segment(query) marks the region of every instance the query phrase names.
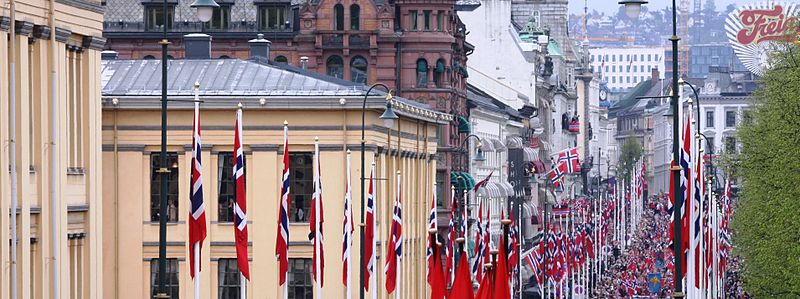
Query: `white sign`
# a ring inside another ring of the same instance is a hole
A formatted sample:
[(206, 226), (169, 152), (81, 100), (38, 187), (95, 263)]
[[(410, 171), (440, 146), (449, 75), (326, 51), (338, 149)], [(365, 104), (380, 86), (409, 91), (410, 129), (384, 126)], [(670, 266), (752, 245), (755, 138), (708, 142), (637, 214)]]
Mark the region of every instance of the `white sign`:
[(786, 40), (791, 28), (798, 21), (798, 5), (794, 3), (775, 2), (771, 1), (760, 3), (743, 5), (729, 14), (725, 28), (730, 43), (740, 61), (754, 74), (762, 76), (768, 65), (768, 53), (776, 48), (776, 42)]

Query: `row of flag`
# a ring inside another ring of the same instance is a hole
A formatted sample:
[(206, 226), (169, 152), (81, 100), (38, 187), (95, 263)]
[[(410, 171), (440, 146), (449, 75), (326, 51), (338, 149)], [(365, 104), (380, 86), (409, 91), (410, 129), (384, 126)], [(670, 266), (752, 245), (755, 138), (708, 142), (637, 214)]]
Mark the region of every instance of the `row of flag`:
[[(200, 117), (198, 101), (194, 111), (190, 187), (191, 185), (190, 199), (191, 207), (189, 220), (190, 274), (194, 280), (195, 298), (199, 298), (200, 251), (207, 234), (203, 190)], [(242, 127), (242, 111), (241, 106), (235, 113), (233, 177), (234, 185), (234, 201), (232, 207), (234, 219), (234, 233), (238, 267), (241, 279), (240, 298), (246, 298), (246, 282), (250, 280), (249, 264), (246, 197), (244, 176), (245, 170), (245, 160), (243, 152)], [(323, 294), (325, 258), (324, 247), (324, 214), (319, 145), (316, 140), (313, 161), (313, 192), (309, 221), (310, 239), (313, 245), (312, 264), (312, 277), (315, 284), (315, 291), (321, 299)], [(290, 172), (288, 134), (288, 124), (284, 123), (283, 169), (282, 174), (281, 195), (278, 210), (277, 228), (275, 253), (279, 266), (279, 284), (283, 287), (284, 299), (288, 294), (287, 283), (288, 263)], [(397, 172), (397, 190), (391, 223), (385, 268), (386, 281), (385, 285), (387, 292), (400, 295), (395, 291), (399, 284), (398, 276), (403, 246), (402, 211), (401, 174)], [(352, 243), (354, 228), (354, 222), (352, 214), (352, 192), (350, 170), (350, 155), (348, 151), (344, 203), (342, 256), (343, 270), (342, 277), (349, 299), (352, 294), (352, 284), (350, 280), (352, 268)], [(366, 208), (365, 253), (363, 265), (365, 276), (364, 289), (369, 291), (371, 278), (374, 286), (375, 242), (375, 206), (374, 177), (375, 167), (373, 163), (370, 175)]]
[[(699, 298), (716, 297), (722, 292), (720, 287), (724, 277), (724, 271), (727, 255), (730, 250), (730, 236), (728, 230), (728, 223), (731, 213), (731, 188), (729, 179), (725, 182), (723, 194), (719, 197), (713, 196), (710, 183), (706, 178), (704, 163), (706, 157), (699, 133), (693, 125), (692, 113), (687, 113), (680, 146), (681, 150), (677, 164), (681, 167), (679, 189), (684, 199), (679, 207), (673, 207), (675, 203), (673, 187), (676, 183), (670, 175), (670, 209), (678, 208), (680, 212), (682, 241), (680, 245), (680, 252), (682, 256), (681, 270), (684, 278), (687, 296)], [(674, 245), (673, 227), (675, 223), (671, 223), (670, 232), (670, 237)]]

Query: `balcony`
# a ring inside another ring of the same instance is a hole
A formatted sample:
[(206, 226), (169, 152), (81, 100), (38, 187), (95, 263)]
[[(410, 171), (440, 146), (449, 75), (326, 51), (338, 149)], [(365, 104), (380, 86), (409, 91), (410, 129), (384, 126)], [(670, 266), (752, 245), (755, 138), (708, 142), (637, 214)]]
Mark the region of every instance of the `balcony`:
[(322, 49), (344, 49), (344, 34), (338, 33), (334, 34), (322, 34)]
[[(235, 22), (231, 22), (223, 28), (208, 28), (201, 22), (186, 22), (175, 22), (167, 28), (167, 35), (172, 38), (181, 37), (185, 34), (202, 32), (216, 37), (229, 38), (253, 38), (259, 33), (264, 33), (266, 39), (287, 38), (291, 38), (294, 34), (289, 24), (289, 28), (271, 29), (259, 29), (256, 22), (247, 21)], [(163, 26), (154, 26), (141, 22), (106, 21), (103, 25), (104, 36), (108, 38), (161, 38), (163, 34)]]

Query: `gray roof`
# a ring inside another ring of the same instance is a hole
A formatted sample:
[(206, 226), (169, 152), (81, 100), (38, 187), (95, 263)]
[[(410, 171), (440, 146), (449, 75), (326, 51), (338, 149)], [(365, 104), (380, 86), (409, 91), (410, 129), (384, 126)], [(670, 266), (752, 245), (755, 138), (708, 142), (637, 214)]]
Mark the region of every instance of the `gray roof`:
[[(281, 69), (273, 66), (235, 59), (201, 59), (199, 60), (170, 60), (168, 68), (168, 94), (178, 96), (192, 96), (194, 82), (200, 82), (200, 96), (343, 96), (364, 95), (363, 87), (357, 86), (347, 86)], [(101, 81), (103, 96), (152, 96), (161, 94), (161, 60), (102, 60)]]

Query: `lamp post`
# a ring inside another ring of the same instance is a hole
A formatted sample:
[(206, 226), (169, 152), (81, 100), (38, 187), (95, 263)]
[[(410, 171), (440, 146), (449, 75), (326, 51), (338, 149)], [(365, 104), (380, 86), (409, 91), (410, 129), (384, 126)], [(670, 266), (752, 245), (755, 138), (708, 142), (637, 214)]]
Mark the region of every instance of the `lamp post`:
[[(159, 236), (158, 283), (158, 291), (153, 298), (171, 298), (166, 292), (166, 225), (168, 216), (167, 207), (168, 178), (170, 171), (170, 165), (167, 165), (167, 105), (168, 101), (167, 96), (167, 75), (168, 71), (167, 66), (168, 48), (169, 42), (167, 38), (168, 25), (171, 20), (168, 20), (168, 7), (167, 0), (163, 0), (163, 18), (162, 27), (163, 38), (159, 43), (161, 46), (162, 54), (161, 63), (162, 71), (161, 116), (161, 138), (160, 167), (157, 172), (159, 173), (160, 179)], [(197, 0), (189, 6), (196, 9), (201, 22), (208, 22), (211, 18), (213, 14), (213, 9), (220, 6), (213, 0)]]
[[(361, 203), (360, 213), (362, 222), (360, 226), (360, 258), (363, 263), (365, 252), (364, 246), (365, 232), (365, 226), (364, 222), (365, 216), (365, 180), (367, 179), (365, 176), (365, 125), (366, 103), (371, 91), (376, 87), (380, 86), (387, 90), (386, 101), (386, 108), (380, 119), (384, 120), (386, 126), (389, 128), (393, 127), (393, 122), (400, 118), (393, 111), (391, 102), (393, 98), (389, 87), (381, 83), (375, 83), (369, 87), (363, 98), (362, 107), (361, 142), (360, 141), (361, 165), (361, 177), (360, 181), (361, 197), (360, 201)], [(359, 298), (364, 299), (364, 267), (360, 265), (359, 269), (360, 277)]]
[[(677, 112), (679, 103), (679, 91), (678, 43), (680, 39), (677, 35), (677, 10), (676, 0), (672, 0), (672, 12), (673, 34), (670, 38), (672, 44), (673, 70), (671, 101), (671, 107), (673, 116), (673, 161), (680, 161), (679, 152), (679, 117)], [(674, 288), (672, 297), (677, 298), (684, 298), (682, 276), (682, 259), (683, 259), (681, 247), (682, 241), (682, 226), (680, 208), (675, 208), (673, 212), (673, 218), (674, 228), (673, 233), (675, 237), (674, 246), (675, 267), (674, 268)], [(679, 207), (683, 205), (683, 194), (680, 189), (680, 171), (682, 170), (681, 165), (677, 164), (671, 167), (673, 181), (677, 183), (673, 185), (674, 202), (674, 206)], [(626, 14), (630, 17), (637, 17), (641, 11), (641, 6), (648, 2), (645, 0), (623, 0), (618, 3), (625, 6)]]

